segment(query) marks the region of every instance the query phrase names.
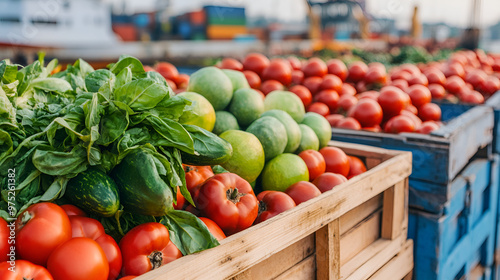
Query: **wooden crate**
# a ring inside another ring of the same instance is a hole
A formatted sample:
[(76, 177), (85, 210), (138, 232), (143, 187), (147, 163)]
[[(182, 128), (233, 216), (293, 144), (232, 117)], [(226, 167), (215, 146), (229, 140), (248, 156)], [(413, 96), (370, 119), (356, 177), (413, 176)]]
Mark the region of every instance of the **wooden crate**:
[(331, 145), (341, 148), (348, 154), (364, 159), (369, 170), (323, 194), (269, 220), (227, 238), (218, 247), (184, 257), (137, 278), (138, 280), (183, 279), (368, 279), (403, 249), (407, 238), (408, 208), (408, 177), (411, 172), (411, 153), (388, 150), (354, 144), (331, 142)]
[(386, 264), (378, 271), (369, 278), (369, 280), (378, 280), (397, 279), (410, 280), (412, 279), (413, 263), (413, 241), (408, 239), (402, 250), (392, 259)]

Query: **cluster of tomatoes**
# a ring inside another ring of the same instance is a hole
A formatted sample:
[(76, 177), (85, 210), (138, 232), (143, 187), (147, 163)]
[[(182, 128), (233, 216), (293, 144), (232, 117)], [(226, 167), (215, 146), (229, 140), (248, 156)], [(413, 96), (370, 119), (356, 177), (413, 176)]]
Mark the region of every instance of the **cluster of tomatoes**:
[(230, 235), (243, 230), (254, 224), (260, 223), (296, 206), (325, 192), (346, 181), (350, 178), (366, 171), (366, 166), (359, 158), (346, 155), (341, 149), (334, 147), (325, 147), (319, 151), (311, 150), (302, 151), (299, 155), (305, 162), (309, 172), (309, 181), (301, 181), (289, 186), (285, 192), (277, 191), (263, 191), (256, 196), (250, 184), (236, 174), (230, 173), (222, 173), (215, 175), (210, 166), (185, 166), (187, 187), (195, 203), (195, 207), (187, 203), (182, 198), (178, 198), (177, 209), (184, 209), (210, 222), (205, 222), (213, 235), (220, 240)]
[(177, 93), (185, 91), (188, 85), (190, 76), (186, 74), (180, 74), (177, 68), (173, 64), (166, 62), (158, 62), (154, 67), (144, 66), (144, 70), (147, 72), (156, 71), (164, 77), (166, 81), (173, 91)]
[[(79, 279), (112, 280), (117, 279), (128, 280), (181, 257), (182, 253), (178, 249), (170, 240), (168, 228), (159, 223), (147, 223), (139, 225), (131, 230), (120, 240), (119, 244), (110, 236), (105, 233), (103, 225), (97, 220), (90, 218), (80, 209), (72, 205), (65, 205), (59, 206), (53, 203), (44, 202), (32, 205), (19, 215), (15, 223), (15, 231), (11, 233), (6, 221), (0, 218), (0, 275), (0, 279), (35, 279), (39, 280), (64, 279)], [(15, 262), (6, 255), (15, 247)]]

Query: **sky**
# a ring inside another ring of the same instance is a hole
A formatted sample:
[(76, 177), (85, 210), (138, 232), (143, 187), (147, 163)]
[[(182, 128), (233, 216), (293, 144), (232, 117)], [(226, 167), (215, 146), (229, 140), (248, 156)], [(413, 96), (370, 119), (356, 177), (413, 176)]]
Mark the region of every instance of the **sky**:
[[(397, 20), (398, 27), (403, 28), (409, 28), (414, 4), (420, 6), (420, 19), (424, 22), (443, 22), (462, 27), (467, 27), (470, 21), (470, 11), (472, 7), (472, 0), (366, 0), (367, 9), (369, 13), (375, 16), (393, 18)], [(305, 0), (170, 0), (172, 11), (180, 13), (200, 8), (205, 4), (230, 5), (245, 6), (247, 10), (247, 15), (251, 17), (262, 15), (269, 17), (277, 17), (282, 20), (300, 20), (305, 18), (306, 12)], [(500, 22), (500, 0), (482, 0), (480, 22), (481, 26), (486, 26)], [(125, 0), (130, 4), (129, 8), (133, 10), (150, 9), (158, 0)], [(109, 2), (119, 2), (124, 0), (106, 0)]]

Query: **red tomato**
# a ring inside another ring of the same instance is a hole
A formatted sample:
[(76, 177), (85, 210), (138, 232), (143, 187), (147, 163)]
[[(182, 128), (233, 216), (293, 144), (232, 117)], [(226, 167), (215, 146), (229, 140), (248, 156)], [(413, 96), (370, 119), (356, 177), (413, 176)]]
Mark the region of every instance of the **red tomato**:
[(437, 70), (430, 70), (425, 72), (425, 74), (427, 78), (429, 84), (438, 84), (444, 86), (446, 82), (446, 78), (444, 74), (439, 70), (435, 69)]
[(327, 116), (326, 117), (326, 118), (329, 122), (331, 127), (336, 127), (337, 122), (345, 118), (344, 117), (344, 116), (340, 114), (332, 114)]
[(173, 81), (177, 81), (175, 80), (177, 79), (179, 74), (177, 69), (173, 64), (166, 62), (158, 62), (155, 67), (157, 72), (162, 75), (165, 79)]
[(359, 94), (360, 93), (368, 91), (368, 85), (365, 80), (364, 80), (357, 82), (355, 85), (356, 90)]
[[(8, 227), (9, 225), (4, 219), (0, 218), (0, 262), (8, 261), (10, 257), (6, 254), (9, 254), (11, 250), (9, 242), (10, 230), (12, 230)], [(11, 228), (15, 230), (15, 227)]]
[(343, 81), (345, 81), (347, 77), (348, 71), (347, 67), (346, 66), (341, 60), (337, 59), (332, 59), (327, 62), (328, 73), (331, 74), (335, 75), (341, 79)]
[(455, 63), (450, 64), (446, 65), (443, 71), (444, 74), (447, 78), (453, 76), (458, 76), (462, 78), (466, 77), (465, 76), (465, 71), (462, 65)]
[(309, 89), (312, 95), (315, 95), (320, 89), (321, 84), (323, 80), (322, 78), (313, 76), (314, 77), (309, 77), (307, 78), (303, 81), (303, 85)]
[(243, 230), (251, 226), (258, 215), (258, 201), (249, 183), (237, 175), (232, 173), (222, 173), (216, 175), (209, 179), (200, 187), (199, 192), (195, 202), (197, 208), (201, 211), (202, 215), (211, 219), (219, 225), (226, 235), (230, 235)]
[(155, 269), (176, 259), (182, 257), (182, 254), (170, 240), (168, 229), (163, 224), (152, 222), (148, 222), (135, 227), (126, 234), (121, 240), (119, 245), (123, 256), (123, 266), (122, 271), (123, 275), (141, 275), (151, 270)]
[(375, 91), (366, 91), (357, 95), (358, 100), (367, 98), (372, 100), (377, 101), (380, 94), (379, 92)]
[(109, 266), (109, 273), (108, 280), (116, 279), (120, 273), (122, 265), (122, 256), (117, 243), (113, 238), (105, 233), (104, 228), (100, 222), (92, 218), (77, 216), (71, 216), (70, 221), (72, 229), (72, 238), (79, 237), (84, 237), (89, 238), (97, 242), (104, 252)]
[(310, 181), (312, 181), (317, 177), (326, 171), (326, 164), (322, 154), (317, 151), (313, 150), (306, 150), (299, 153), (299, 157), (301, 157), (306, 164), (307, 167), (309, 172)]
[(346, 177), (349, 173), (349, 161), (347, 155), (340, 149), (336, 147), (324, 147), (318, 151), (323, 155), (325, 161), (326, 167), (326, 172), (331, 172), (340, 174)]
[(408, 94), (411, 100), (412, 105), (413, 105), (418, 108), (424, 105), (425, 104), (430, 103), (432, 98), (430, 91), (426, 86), (415, 84), (417, 85), (410, 86), (408, 89)]
[(299, 85), (303, 83), (304, 79), (304, 73), (300, 70), (296, 70), (292, 71), (292, 84)]
[(296, 205), (297, 205), (321, 195), (321, 193), (317, 187), (313, 184), (310, 182), (304, 181), (300, 181), (296, 183), (295, 183), (288, 187), (286, 191), (284, 192), (287, 194), (292, 198)]
[(260, 89), (261, 85), (261, 80), (259, 76), (254, 72), (249, 70), (242, 71), (245, 76), (251, 88), (256, 89)]
[(365, 76), (368, 71), (368, 66), (363, 62), (359, 61), (356, 61), (349, 65), (349, 66), (347, 79), (354, 82), (357, 82), (365, 78)]
[(312, 58), (311, 58), (303, 65), (302, 70), (304, 72), (304, 76), (307, 77), (312, 77), (314, 76), (321, 77), (325, 76), (328, 72), (328, 70), (327, 66), (324, 61), (319, 58), (315, 57), (314, 57)]
[(175, 81), (177, 88), (182, 89), (188, 88), (187, 87), (189, 82), (190, 76), (186, 74), (179, 74), (176, 80)]
[(446, 90), (445, 89), (442, 85), (438, 84), (430, 84), (428, 87), (428, 88), (431, 93), (432, 98), (437, 100), (442, 99), (444, 98), (446, 94)]
[(383, 114), (381, 106), (375, 101), (371, 99), (364, 98), (364, 99), (359, 100), (357, 104), (352, 107), (349, 111), (349, 117), (352, 117), (358, 120), (362, 127), (370, 127), (378, 125), (382, 122)]
[(296, 206), (296, 204), (292, 198), (287, 194), (283, 192), (273, 191), (275, 192), (270, 192), (265, 195), (259, 202), (259, 213), (257, 219), (255, 220), (255, 224), (265, 221), (279, 214)]
[(309, 106), (311, 104), (312, 100), (312, 95), (308, 88), (304, 87), (306, 86), (299, 85), (295, 85), (289, 89), (289, 91), (295, 93), (302, 101), (305, 107)]
[(199, 218), (207, 227), (212, 235), (219, 241), (220, 241), (226, 238), (226, 236), (220, 227), (213, 221), (207, 218), (203, 217), (199, 217)]
[(355, 88), (352, 85), (345, 83), (343, 85), (342, 83), (342, 88), (340, 92), (339, 91), (340, 96), (346, 95), (355, 96), (357, 92)]
[(351, 117), (348, 117), (340, 120), (336, 123), (336, 127), (339, 128), (355, 130), (361, 130), (361, 126), (357, 120)]
[(260, 93), (258, 94), (262, 97), (263, 101), (265, 99), (265, 95), (264, 94), (261, 90), (257, 89), (253, 89), (258, 93)]
[(364, 78), (367, 84), (378, 84), (385, 85), (387, 82), (387, 75), (385, 67), (382, 64), (382, 68), (380, 67), (370, 67)]
[(177, 91), (177, 87), (176, 83), (172, 80), (168, 79), (166, 79), (166, 81), (168, 85), (173, 91)]
[(415, 76), (416, 75), (421, 74), (421, 72), (419, 68), (416, 65), (408, 63), (407, 63), (400, 65), (400, 70), (408, 72), (411, 76)]
[(185, 204), (186, 204), (186, 200), (182, 194), (181, 193), (180, 188), (181, 187), (177, 186), (176, 198), (177, 203), (175, 204), (174, 202), (173, 205), (174, 209), (178, 210), (182, 210), (183, 209)]
[(422, 123), (421, 119), (417, 116), (418, 112), (418, 110), (415, 111), (417, 112), (412, 112), (408, 110), (408, 108), (401, 112), (401, 115), (404, 115), (410, 117), (413, 121), (415, 125), (415, 128), (418, 129)]
[(362, 130), (374, 132), (378, 132), (377, 133), (382, 131), (381, 126), (379, 125), (371, 127), (363, 127)]
[(401, 114), (405, 114), (402, 112), (406, 111), (410, 112), (412, 116), (413, 114), (415, 117), (418, 113), (418, 110), (414, 105), (410, 104), (402, 111), (401, 110)]
[(100, 245), (95, 241), (89, 238), (81, 237), (76, 237), (65, 242), (55, 249), (50, 256), (47, 262), (47, 268), (55, 280), (71, 279), (78, 280), (86, 280), (91, 279), (100, 280), (104, 280), (108, 279), (109, 269), (109, 265), (104, 252)]
[(420, 85), (427, 86), (429, 83), (427, 77), (423, 74), (419, 74), (417, 75), (412, 77), (408, 82), (408, 83), (410, 86), (415, 85)]
[(332, 189), (336, 186), (343, 183), (347, 181), (347, 178), (343, 175), (330, 172), (327, 172), (322, 174), (313, 181), (313, 184), (323, 193)]
[(331, 112), (335, 112), (337, 109), (337, 105), (339, 98), (337, 91), (329, 89), (324, 89), (315, 95), (314, 99), (319, 102), (321, 102), (327, 105), (330, 111)]
[(401, 111), (407, 107), (410, 103), (410, 97), (404, 92), (400, 89), (396, 87), (392, 86), (387, 86), (382, 88), (379, 96), (377, 100), (381, 107), (383, 111), (384, 117), (388, 118), (387, 117), (399, 115)]
[(484, 102), (484, 96), (479, 93), (480, 92), (474, 91), (470, 91), (465, 94), (461, 95), (461, 101), (465, 103), (478, 104), (483, 104)]
[(156, 71), (154, 68), (146, 65), (143, 66), (145, 72), (151, 72)]
[(385, 127), (385, 132), (389, 133), (393, 133), (410, 132), (414, 132), (415, 130), (415, 123), (409, 116), (403, 115), (399, 115), (390, 119), (387, 123)]
[(248, 70), (252, 71), (256, 73), (260, 76), (262, 76), (262, 73), (266, 67), (268, 67), (270, 63), (269, 59), (265, 56), (261, 54), (257, 53), (249, 53), (244, 59), (242, 63), (243, 65), (244, 70)]
[(363, 173), (367, 171), (367, 169), (364, 163), (358, 157), (352, 156), (348, 156), (350, 168), (349, 175), (348, 173), (347, 179), (349, 179), (353, 177)]
[(266, 80), (268, 81), (264, 81), (261, 86), (261, 91), (266, 95), (271, 92), (277, 90), (283, 90), (286, 88), (281, 83), (275, 80)]
[(196, 194), (195, 189), (199, 186), (209, 178), (213, 176), (214, 176), (214, 174), (211, 167), (209, 166), (199, 166), (183, 165), (184, 171), (185, 171), (185, 175), (186, 185), (188, 190), (191, 194), (193, 200)]
[(292, 81), (292, 71), (291, 67), (287, 61), (278, 60), (274, 60), (270, 62), (269, 66), (266, 67), (262, 73), (262, 79), (265, 80), (274, 80), (278, 81), (284, 85), (289, 85)]
[(441, 110), (439, 106), (433, 103), (427, 103), (419, 108), (418, 111), (418, 115), (422, 121), (440, 121), (441, 119)]
[(358, 99), (356, 97), (349, 95), (341, 95), (339, 98), (337, 105), (337, 112), (339, 113), (343, 113), (347, 112), (358, 103)]
[(227, 69), (239, 71), (243, 71), (243, 64), (238, 61), (238, 60), (231, 58), (223, 58), (220, 64), (220, 68), (223, 69)]
[(320, 89), (326, 90), (325, 89), (335, 90), (336, 92), (340, 92), (342, 89), (343, 82), (342, 81), (340, 78), (334, 75), (330, 74), (323, 76), (323, 80), (320, 86)]
[(264, 191), (260, 192), (257, 196), (258, 201), (261, 201), (266, 194), (272, 192), (276, 192), (278, 191), (274, 191), (268, 190), (269, 191)]
[(409, 81), (412, 77), (412, 73), (411, 75), (408, 71), (398, 70), (396, 71), (394, 71), (391, 75), (391, 80), (402, 80)]
[(484, 71), (477, 69), (478, 70), (474, 70), (467, 73), (465, 80), (468, 83), (473, 84), (471, 85), (475, 88), (477, 88), (484, 84), (488, 76), (487, 75)]
[(300, 70), (302, 65), (301, 61), (296, 57), (295, 56), (291, 56), (287, 58), (287, 59), (293, 70)]
[(119, 279), (120, 280), (131, 280), (136, 278), (138, 276), (126, 276)]
[(308, 113), (309, 112), (313, 112), (321, 115), (325, 117), (330, 114), (330, 112), (329, 107), (325, 104), (321, 102), (315, 102), (311, 104), (306, 108)]
[(461, 77), (457, 76), (449, 76), (447, 80), (445, 86), (446, 90), (450, 92), (451, 93), (456, 94), (460, 92), (462, 88), (466, 86), (464, 81)]
[(87, 216), (85, 212), (79, 208), (73, 205), (67, 204), (66, 205), (62, 205), (60, 206), (65, 212), (68, 216)]
[(15, 268), (12, 272), (12, 267), (11, 263), (5, 261), (0, 263), (0, 279), (3, 280), (52, 280), (54, 279), (50, 274), (48, 270), (42, 266), (36, 265), (28, 261), (24, 260), (15, 260)]
[(16, 221), (16, 252), (20, 259), (24, 259), (39, 265), (46, 265), (49, 256), (54, 249), (71, 238), (71, 225), (68, 217), (62, 208), (56, 204), (44, 202), (32, 205), (19, 215)]
[(482, 91), (487, 94), (489, 95), (493, 94), (499, 90), (500, 90), (500, 79), (494, 76), (489, 76), (486, 80), (481, 87)]
[(423, 134), (430, 134), (431, 132), (439, 129), (439, 125), (432, 121), (425, 121), (427, 122), (423, 122), (422, 124), (415, 132)]

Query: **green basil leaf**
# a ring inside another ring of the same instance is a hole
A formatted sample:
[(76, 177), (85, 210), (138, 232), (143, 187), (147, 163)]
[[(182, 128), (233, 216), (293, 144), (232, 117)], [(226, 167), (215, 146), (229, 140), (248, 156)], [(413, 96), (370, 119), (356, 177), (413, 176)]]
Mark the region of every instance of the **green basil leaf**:
[(165, 146), (174, 147), (188, 153), (194, 153), (194, 144), (190, 134), (186, 130), (182, 125), (177, 122), (167, 119), (160, 119), (158, 116), (151, 115), (146, 118), (146, 123), (150, 125), (163, 139), (165, 141), (161, 141), (159, 146)]
[(116, 75), (121, 72), (124, 68), (129, 67), (134, 75), (139, 75), (145, 73), (144, 68), (141, 62), (136, 58), (129, 56), (122, 56), (119, 61), (112, 66), (110, 70)]
[(79, 59), (73, 64), (74, 68), (78, 69), (81, 77), (84, 78), (90, 73), (95, 71), (93, 67), (85, 61), (83, 59)]
[(118, 88), (132, 81), (132, 71), (130, 65), (129, 67), (125, 67), (117, 76), (115, 85), (117, 89)]
[(99, 69), (86, 75), (85, 79), (85, 83), (86, 89), (90, 92), (98, 92), (100, 88), (106, 84), (108, 81), (111, 86), (114, 84), (115, 77), (112, 72), (106, 69)]
[(122, 110), (115, 106), (107, 106), (103, 115), (100, 121), (100, 138), (97, 140), (96, 144), (107, 146), (112, 143), (125, 133), (129, 125), (129, 117), (127, 112)]
[(42, 172), (49, 175), (56, 176), (62, 176), (66, 175), (77, 174), (86, 170), (87, 168), (87, 153), (86, 149), (80, 146), (76, 146), (73, 150), (69, 152), (65, 152), (48, 150), (36, 150), (33, 156), (33, 163), (36, 168)]
[(170, 97), (170, 93), (169, 89), (165, 86), (157, 83), (153, 80), (149, 79), (143, 79), (139, 80), (135, 80), (124, 85), (118, 88), (114, 93), (115, 100), (122, 102), (126, 104), (133, 110), (143, 111), (154, 108), (159, 103), (165, 98)]
[(67, 91), (72, 91), (73, 88), (72, 88), (71, 84), (66, 81), (62, 79), (56, 78), (42, 78), (40, 79), (35, 79), (31, 81), (30, 86), (30, 87), (50, 92), (55, 92), (61, 94), (66, 92)]
[(154, 109), (150, 110), (151, 113), (156, 115), (163, 119), (166, 118), (176, 121), (178, 121), (180, 117), (183, 113), (186, 107), (192, 104), (192, 102), (184, 97), (177, 95), (170, 98), (166, 98), (159, 103)]
[(13, 65), (8, 62), (8, 60), (3, 60), (1, 61), (0, 62), (0, 81), (2, 81), (7, 84), (9, 84), (15, 82), (16, 80), (18, 69), (18, 65)]

